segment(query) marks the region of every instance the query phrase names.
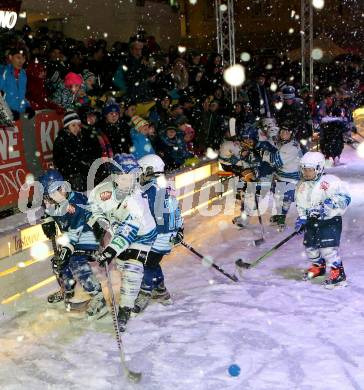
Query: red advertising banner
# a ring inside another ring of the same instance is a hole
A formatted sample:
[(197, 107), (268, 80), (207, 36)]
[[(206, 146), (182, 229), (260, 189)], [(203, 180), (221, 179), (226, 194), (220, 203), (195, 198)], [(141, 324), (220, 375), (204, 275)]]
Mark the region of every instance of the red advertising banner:
[(21, 123), (18, 120), (15, 127), (4, 127), (0, 126), (0, 209), (17, 203), (19, 190), (23, 183), (24, 183), (27, 172), (26, 164), (24, 156), (24, 149)]
[(35, 120), (36, 141), (37, 149), (41, 167), (44, 170), (48, 169), (52, 164), (53, 152), (53, 144), (58, 132), (62, 127), (62, 117), (53, 111), (50, 111), (45, 113), (37, 113)]

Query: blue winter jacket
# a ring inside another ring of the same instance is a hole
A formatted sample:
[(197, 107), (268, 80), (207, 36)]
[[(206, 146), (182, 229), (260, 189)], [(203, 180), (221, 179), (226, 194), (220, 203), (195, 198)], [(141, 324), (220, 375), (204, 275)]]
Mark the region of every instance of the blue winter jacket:
[(134, 128), (132, 128), (130, 132), (131, 136), (131, 138), (134, 149), (132, 153), (135, 157), (137, 159), (139, 159), (146, 155), (151, 154), (155, 154), (155, 152), (152, 146), (150, 139), (146, 136), (139, 132)]
[(14, 77), (14, 67), (10, 64), (7, 65), (0, 67), (0, 90), (6, 93), (4, 97), (6, 102), (11, 110), (20, 112), (21, 113), (25, 112), (26, 108), (30, 106), (29, 102), (25, 99), (27, 80), (26, 72), (21, 68), (19, 75), (18, 80)]

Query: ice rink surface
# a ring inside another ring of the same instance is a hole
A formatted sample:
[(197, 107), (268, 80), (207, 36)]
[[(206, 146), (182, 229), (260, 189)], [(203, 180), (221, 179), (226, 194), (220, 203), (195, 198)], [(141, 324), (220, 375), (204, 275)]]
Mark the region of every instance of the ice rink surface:
[[(168, 287), (174, 299), (173, 306), (151, 305), (139, 316), (131, 319), (123, 340), (129, 366), (144, 373), (141, 384), (128, 384), (121, 373), (118, 352), (114, 337), (111, 317), (107, 316), (97, 322), (88, 320), (82, 316), (65, 313), (62, 304), (52, 306), (46, 303), (46, 295), (57, 288), (55, 284), (23, 297), (12, 304), (2, 306), (0, 313), (0, 390), (112, 390), (121, 389), (166, 390), (364, 390), (364, 267), (362, 263), (364, 235), (364, 160), (358, 158), (353, 149), (345, 149), (342, 159), (343, 165), (327, 170), (349, 183), (353, 201), (344, 218), (341, 252), (349, 283), (348, 287), (329, 291), (317, 283), (301, 281), (302, 270), (309, 265), (305, 259), (301, 236), (290, 241), (257, 268), (245, 271), (239, 283), (234, 283), (205, 265), (185, 248), (179, 247), (162, 263)], [(250, 262), (292, 232), (296, 211), (292, 207), (286, 231), (279, 233), (272, 227), (266, 227), (266, 241), (261, 247), (253, 247), (252, 240), (259, 237), (259, 229), (256, 221), (247, 229), (239, 231), (231, 224), (231, 215), (220, 214), (213, 217), (195, 216), (186, 220), (185, 240), (203, 254), (212, 256), (216, 262), (229, 272), (234, 272), (234, 262), (238, 257)], [(236, 377), (229, 376), (228, 367), (233, 364), (240, 365), (240, 375)], [(266, 212), (263, 219), (267, 225), (270, 214)]]

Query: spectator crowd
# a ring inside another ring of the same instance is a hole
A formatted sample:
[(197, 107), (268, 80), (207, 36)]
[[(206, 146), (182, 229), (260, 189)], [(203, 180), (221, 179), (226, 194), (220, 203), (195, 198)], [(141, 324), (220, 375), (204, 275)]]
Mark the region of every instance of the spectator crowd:
[[(31, 118), (37, 110), (52, 109), (64, 118), (64, 127), (59, 133), (54, 144), (54, 165), (71, 184), (75, 190), (85, 190), (88, 169), (96, 158), (110, 157), (118, 153), (132, 153), (138, 159), (147, 154), (156, 153), (164, 160), (167, 170), (175, 170), (185, 165), (192, 165), (205, 156), (208, 149), (218, 150), (226, 138), (239, 138), (248, 127), (271, 128), (287, 125), (294, 129), (295, 138), (303, 147), (313, 139), (317, 138), (326, 157), (337, 157), (341, 150), (334, 150), (338, 140), (352, 125), (352, 110), (363, 103), (364, 79), (362, 62), (348, 58), (328, 64), (316, 66), (313, 92), (305, 85), (301, 85), (299, 66), (286, 60), (254, 58), (247, 64), (248, 78), (237, 92), (237, 101), (231, 102), (229, 88), (224, 82), (222, 56), (216, 53), (207, 53), (171, 46), (167, 52), (162, 51), (154, 37), (139, 33), (126, 43), (116, 41), (109, 50), (106, 41), (102, 40), (87, 43), (64, 37), (62, 33), (42, 28), (33, 33), (27, 25), (22, 31), (7, 35), (1, 46), (5, 48), (0, 66), (0, 90), (16, 121), (22, 115)], [(98, 172), (99, 180), (108, 172)], [(336, 119), (339, 124), (332, 126)], [(233, 127), (231, 118), (235, 118)]]

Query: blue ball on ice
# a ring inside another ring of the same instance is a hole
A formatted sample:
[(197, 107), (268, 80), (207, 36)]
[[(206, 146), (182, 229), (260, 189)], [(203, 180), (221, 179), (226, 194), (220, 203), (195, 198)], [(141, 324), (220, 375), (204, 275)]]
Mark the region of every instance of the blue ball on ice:
[(239, 366), (235, 364), (233, 364), (229, 366), (228, 371), (231, 376), (236, 377), (240, 375), (240, 372), (241, 370)]

